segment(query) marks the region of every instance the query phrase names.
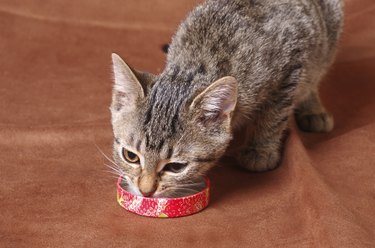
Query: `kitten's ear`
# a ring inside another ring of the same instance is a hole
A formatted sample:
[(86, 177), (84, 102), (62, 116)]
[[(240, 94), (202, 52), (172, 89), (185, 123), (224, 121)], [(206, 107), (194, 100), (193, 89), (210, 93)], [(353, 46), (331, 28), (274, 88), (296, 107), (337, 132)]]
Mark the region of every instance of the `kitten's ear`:
[(123, 61), (119, 55), (112, 53), (112, 57), (114, 77), (113, 97), (112, 101), (112, 105), (115, 110), (119, 110), (123, 107), (129, 109), (127, 110), (132, 110), (136, 105), (137, 100), (145, 98), (145, 93), (143, 88), (136, 75), (127, 64)]
[(201, 124), (207, 127), (215, 126), (223, 124), (229, 124), (231, 119), (232, 114), (236, 106), (237, 100), (237, 89), (238, 91), (237, 80), (233, 77), (228, 76), (220, 79), (211, 84), (208, 88), (201, 93), (195, 98), (190, 106), (190, 111), (194, 112), (195, 119)]

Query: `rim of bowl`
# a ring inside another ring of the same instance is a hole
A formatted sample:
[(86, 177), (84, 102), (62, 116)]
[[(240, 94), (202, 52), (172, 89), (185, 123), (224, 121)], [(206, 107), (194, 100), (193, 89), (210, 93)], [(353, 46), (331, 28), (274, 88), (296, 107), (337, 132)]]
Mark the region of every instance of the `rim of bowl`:
[(195, 197), (201, 194), (205, 193), (206, 189), (210, 190), (210, 180), (207, 176), (203, 176), (204, 180), (205, 180), (206, 186), (204, 189), (199, 192), (195, 193), (196, 194), (180, 197), (175, 198), (159, 197), (154, 198), (150, 197), (146, 197), (133, 194), (128, 191), (121, 186), (121, 183), (124, 178), (125, 177), (120, 176), (118, 179), (117, 183), (117, 187), (118, 189), (123, 191), (130, 195), (144, 199), (151, 200), (181, 200), (183, 199)]

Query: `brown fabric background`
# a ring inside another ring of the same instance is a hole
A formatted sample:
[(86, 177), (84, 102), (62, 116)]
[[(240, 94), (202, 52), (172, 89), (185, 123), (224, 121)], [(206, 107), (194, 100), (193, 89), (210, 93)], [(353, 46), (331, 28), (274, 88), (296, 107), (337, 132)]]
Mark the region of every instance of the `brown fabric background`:
[(309, 134), (300, 132), (291, 121), (292, 128), (281, 167), (274, 171), (260, 174), (243, 172), (227, 160), (212, 172), (212, 202), (206, 210), (194, 216), (176, 219), (155, 219), (137, 216), (120, 208), (115, 199), (115, 180), (106, 170), (103, 157), (96, 148), (95, 143), (107, 154), (111, 153), (111, 131), (109, 110), (111, 91), (110, 52), (118, 52), (135, 68), (157, 72), (162, 69), (165, 57), (160, 48), (162, 44), (167, 43), (178, 24), (198, 0), (106, 0), (54, 1), (32, 0), (1, 0), (0, 7), (0, 247), (181, 247), (185, 246), (214, 247), (375, 247), (375, 2), (371, 0), (346, 0), (346, 26), (336, 64), (322, 84), (321, 93), (328, 109), (335, 115), (336, 127), (331, 134)]

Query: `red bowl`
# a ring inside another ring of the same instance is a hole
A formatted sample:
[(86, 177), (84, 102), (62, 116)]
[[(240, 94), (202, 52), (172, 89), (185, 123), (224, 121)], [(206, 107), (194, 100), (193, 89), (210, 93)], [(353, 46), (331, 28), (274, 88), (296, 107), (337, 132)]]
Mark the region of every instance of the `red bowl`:
[(120, 205), (127, 210), (136, 214), (144, 216), (162, 218), (172, 218), (185, 216), (193, 214), (198, 212), (204, 209), (208, 205), (209, 201), (210, 182), (207, 177), (203, 178), (205, 179), (206, 187), (200, 192), (193, 195), (177, 198), (151, 198), (135, 195), (125, 190), (121, 185), (123, 178), (119, 177), (117, 184), (117, 200)]

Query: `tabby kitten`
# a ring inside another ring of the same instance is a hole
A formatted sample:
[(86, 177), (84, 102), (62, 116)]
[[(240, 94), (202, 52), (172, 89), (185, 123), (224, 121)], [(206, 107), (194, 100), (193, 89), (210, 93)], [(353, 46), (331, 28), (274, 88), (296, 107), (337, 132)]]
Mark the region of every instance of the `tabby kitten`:
[(333, 119), (321, 103), (318, 93), (318, 84), (332, 62), (342, 25), (342, 2), (337, 0), (209, 0), (194, 9), (180, 26), (170, 45), (165, 70), (157, 76), (132, 70), (116, 53), (112, 55), (114, 71), (114, 85), (111, 109), (114, 138), (114, 158), (122, 175), (126, 177), (133, 193), (156, 197), (167, 197), (194, 193), (194, 187), (200, 179), (225, 153), (235, 133), (248, 136), (246, 143), (234, 156), (240, 166), (252, 171), (266, 171), (276, 167), (280, 159), (283, 133), (286, 129), (289, 116), (294, 112), (299, 128), (309, 132), (329, 132), (333, 127)]

